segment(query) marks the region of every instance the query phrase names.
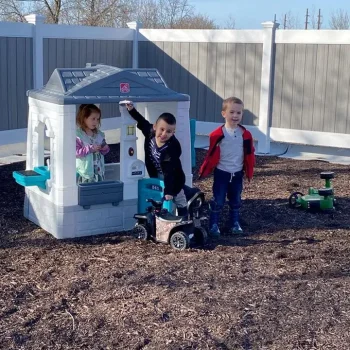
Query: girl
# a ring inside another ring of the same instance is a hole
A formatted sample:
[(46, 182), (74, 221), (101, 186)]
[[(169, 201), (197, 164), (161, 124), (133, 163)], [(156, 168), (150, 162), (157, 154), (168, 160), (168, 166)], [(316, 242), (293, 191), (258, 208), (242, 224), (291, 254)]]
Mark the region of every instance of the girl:
[(76, 131), (76, 164), (78, 176), (78, 183), (94, 182), (103, 181), (104, 179), (104, 155), (108, 153), (110, 149), (106, 143), (104, 133), (99, 130), (101, 117), (101, 110), (93, 104), (84, 104), (79, 107), (76, 119), (77, 128)]

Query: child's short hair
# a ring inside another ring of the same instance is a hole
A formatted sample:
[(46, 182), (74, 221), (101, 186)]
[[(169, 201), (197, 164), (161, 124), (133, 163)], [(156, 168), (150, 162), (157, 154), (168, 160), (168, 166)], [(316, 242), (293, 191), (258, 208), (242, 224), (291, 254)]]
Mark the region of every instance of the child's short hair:
[(156, 122), (157, 123), (161, 120), (165, 121), (167, 124), (172, 125), (176, 125), (176, 119), (174, 115), (170, 113), (162, 113), (158, 118)]
[[(76, 125), (83, 129), (85, 128), (85, 119), (89, 117), (93, 112), (99, 113), (100, 115), (100, 119), (101, 121), (101, 110), (96, 105), (92, 104), (83, 104), (79, 106), (79, 107), (76, 119)], [(100, 127), (100, 121), (99, 123), (98, 127)]]
[(240, 104), (240, 105), (244, 106), (244, 104), (242, 100), (236, 97), (230, 97), (226, 99), (225, 99), (222, 104), (222, 111), (225, 111), (227, 108), (228, 104), (232, 103), (236, 104)]

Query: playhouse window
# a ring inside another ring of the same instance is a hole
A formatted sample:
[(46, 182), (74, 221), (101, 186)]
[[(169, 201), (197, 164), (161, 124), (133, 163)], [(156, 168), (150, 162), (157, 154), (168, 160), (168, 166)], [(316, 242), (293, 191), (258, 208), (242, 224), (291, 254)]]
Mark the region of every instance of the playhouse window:
[(128, 125), (127, 128), (127, 134), (128, 136), (136, 134), (135, 133), (135, 126), (133, 125)]

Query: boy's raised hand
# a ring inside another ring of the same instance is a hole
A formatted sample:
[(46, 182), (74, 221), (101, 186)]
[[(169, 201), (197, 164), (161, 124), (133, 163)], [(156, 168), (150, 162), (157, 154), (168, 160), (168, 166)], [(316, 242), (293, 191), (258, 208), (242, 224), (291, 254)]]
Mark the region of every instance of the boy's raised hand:
[(119, 105), (124, 106), (126, 106), (127, 110), (129, 111), (134, 108), (133, 103), (132, 101), (127, 100), (123, 100), (119, 102)]
[(126, 107), (128, 110), (129, 111), (133, 109), (134, 107), (133, 102), (131, 101), (127, 101), (126, 103)]

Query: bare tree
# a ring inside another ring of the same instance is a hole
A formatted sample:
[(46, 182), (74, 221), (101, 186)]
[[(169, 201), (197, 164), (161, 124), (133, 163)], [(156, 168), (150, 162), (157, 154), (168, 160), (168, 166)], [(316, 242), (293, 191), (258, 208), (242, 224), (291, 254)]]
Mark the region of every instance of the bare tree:
[(40, 7), (38, 7), (40, 13), (44, 15), (47, 23), (58, 24), (60, 20), (60, 14), (63, 5), (62, 0), (50, 0), (52, 1), (45, 0), (41, 1), (43, 2), (37, 2)]
[(46, 23), (52, 23), (56, 24), (60, 23), (77, 24), (96, 26), (125, 26), (128, 19), (125, 14), (128, 12), (128, 7), (124, 5), (123, 0), (24, 0), (0, 0), (0, 18), (4, 20), (25, 22), (25, 15), (31, 13), (38, 13), (46, 17)]
[(38, 13), (44, 15), (47, 23), (59, 23), (60, 15), (61, 10), (64, 4), (64, 0), (0, 0), (0, 18), (4, 20), (9, 21), (25, 22), (25, 15), (32, 13)]
[(295, 16), (291, 11), (288, 11), (288, 12), (281, 15), (279, 21), (281, 24), (281, 28), (284, 29), (295, 29), (300, 28), (300, 22), (296, 14)]
[(234, 17), (230, 14), (223, 27), (223, 29), (235, 29), (236, 23)]
[(337, 11), (332, 13), (331, 16), (331, 18), (329, 22), (330, 28), (333, 29), (339, 30), (344, 29), (346, 30), (350, 28), (350, 19), (348, 14), (347, 11), (346, 11), (342, 9), (338, 9)]
[(310, 28), (315, 29), (319, 28), (318, 27), (318, 18), (317, 11), (318, 11), (315, 6), (316, 5), (311, 5), (313, 6), (309, 9), (308, 16), (308, 21), (310, 25)]
[(159, 7), (157, 0), (134, 0), (131, 6), (134, 10), (130, 12), (129, 16), (131, 20), (136, 20), (142, 23), (142, 28), (159, 28), (161, 24), (160, 16)]
[(123, 21), (128, 15), (128, 8), (119, 0), (75, 0), (70, 2), (69, 8), (65, 9), (62, 21), (71, 24), (78, 24), (90, 26), (125, 26), (127, 19)]
[(28, 2), (24, 1), (8, 0), (0, 0), (0, 18), (1, 20), (18, 22), (26, 22), (25, 18), (24, 16), (30, 12), (31, 12), (31, 8), (33, 8), (33, 3)]
[(202, 15), (198, 14), (200, 15), (193, 15), (193, 16), (178, 20), (173, 26), (174, 29), (216, 29), (219, 28), (215, 25), (214, 20), (210, 19), (208, 16)]
[(193, 6), (189, 4), (188, 0), (133, 0), (131, 5), (129, 2), (129, 7), (133, 9), (130, 13), (130, 17), (132, 20), (136, 20), (142, 23), (143, 28), (175, 28), (208, 29), (212, 29), (217, 28), (213, 20), (207, 16), (195, 13)]
[(178, 22), (188, 19), (194, 15), (194, 7), (189, 4), (187, 0), (158, 0), (158, 7), (160, 23), (160, 28), (174, 28)]
[(35, 13), (43, 15), (46, 19), (46, 23), (60, 23), (61, 11), (63, 10), (65, 3), (68, 4), (68, 1), (60, 0), (0, 0), (0, 19), (7, 21), (26, 22), (25, 18), (26, 14)]
[(56, 23), (77, 24), (93, 26), (125, 27), (127, 22), (132, 20), (136, 20), (141, 22), (144, 28), (208, 28), (210, 29), (217, 28), (213, 20), (206, 16), (194, 13), (194, 7), (190, 5), (188, 0), (24, 0), (0, 0), (0, 19), (12, 21), (25, 21), (25, 15), (33, 12), (44, 15), (47, 23)]

